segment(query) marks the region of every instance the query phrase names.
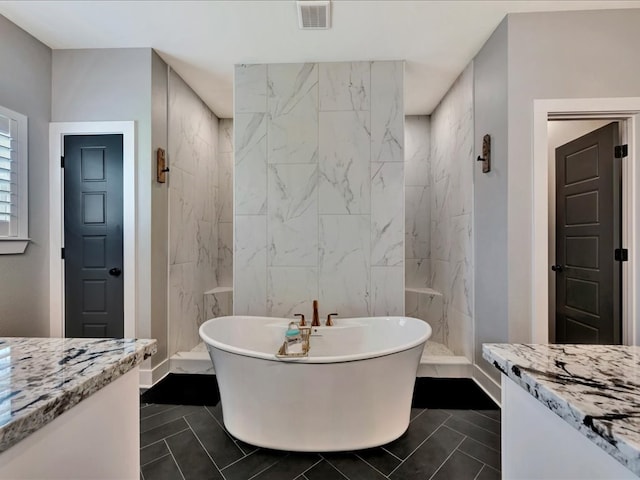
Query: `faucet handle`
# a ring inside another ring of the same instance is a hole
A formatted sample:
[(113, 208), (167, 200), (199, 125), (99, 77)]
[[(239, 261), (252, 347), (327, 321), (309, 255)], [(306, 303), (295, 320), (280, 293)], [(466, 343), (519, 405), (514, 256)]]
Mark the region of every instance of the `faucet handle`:
[(328, 326), (332, 326), (334, 325), (333, 321), (331, 317), (334, 316), (338, 316), (338, 313), (330, 313), (332, 314), (328, 314), (327, 319), (325, 325)]
[(304, 314), (294, 314), (294, 316), (301, 317), (301, 319), (299, 325), (302, 326), (306, 326), (305, 318)]

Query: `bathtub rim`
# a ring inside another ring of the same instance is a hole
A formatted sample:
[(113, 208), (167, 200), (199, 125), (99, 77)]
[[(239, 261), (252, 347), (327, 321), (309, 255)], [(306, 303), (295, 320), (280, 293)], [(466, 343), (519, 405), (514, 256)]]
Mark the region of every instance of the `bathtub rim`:
[[(370, 352), (333, 356), (290, 358), (277, 358), (275, 352), (272, 354), (245, 349), (223, 343), (214, 339), (204, 331), (207, 324), (213, 323), (235, 317), (250, 319), (260, 319), (265, 321), (282, 321), (284, 326), (292, 320), (288, 318), (239, 315), (231, 315), (207, 320), (199, 327), (199, 335), (207, 346), (241, 356), (282, 363), (307, 364), (328, 364), (347, 363), (382, 357), (409, 350), (418, 346), (425, 344), (432, 334), (432, 328), (427, 322), (413, 317), (399, 316), (357, 317), (340, 319), (341, 323), (348, 322), (353, 322), (361, 326), (367, 326), (355, 322), (373, 319), (405, 319), (418, 322), (425, 327), (424, 333), (418, 338), (399, 345)], [(310, 344), (313, 349), (313, 336)], [(337, 328), (322, 326), (318, 328)]]

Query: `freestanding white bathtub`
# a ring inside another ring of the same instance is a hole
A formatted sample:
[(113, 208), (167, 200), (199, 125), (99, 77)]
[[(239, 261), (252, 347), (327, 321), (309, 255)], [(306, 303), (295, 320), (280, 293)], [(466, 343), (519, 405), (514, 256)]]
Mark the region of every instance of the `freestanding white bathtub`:
[(312, 327), (309, 357), (280, 359), (275, 356), (283, 341), (285, 331), (290, 320), (266, 317), (229, 316), (208, 320), (200, 328), (200, 335), (206, 344), (213, 362), (219, 386), (225, 427), (233, 436), (252, 445), (280, 450), (324, 452), (362, 449), (386, 444), (402, 435), (408, 427), (413, 390), (420, 359), (426, 341), (431, 334), (431, 327), (422, 320), (406, 317), (383, 317), (336, 319), (334, 326)]

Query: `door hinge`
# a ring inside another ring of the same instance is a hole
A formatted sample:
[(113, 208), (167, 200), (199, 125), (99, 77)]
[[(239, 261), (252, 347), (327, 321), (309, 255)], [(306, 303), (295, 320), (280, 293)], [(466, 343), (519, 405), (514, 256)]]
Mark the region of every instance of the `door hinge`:
[(628, 261), (628, 249), (615, 249), (614, 256), (615, 261), (618, 261), (623, 262)]
[(61, 168), (65, 168), (65, 157), (63, 156), (61, 156)]
[(65, 248), (63, 248), (65, 247), (61, 248), (61, 259), (65, 259)]
[(614, 154), (615, 158), (624, 158), (628, 156), (628, 146), (629, 145), (625, 144), (623, 145), (619, 145), (614, 147)]

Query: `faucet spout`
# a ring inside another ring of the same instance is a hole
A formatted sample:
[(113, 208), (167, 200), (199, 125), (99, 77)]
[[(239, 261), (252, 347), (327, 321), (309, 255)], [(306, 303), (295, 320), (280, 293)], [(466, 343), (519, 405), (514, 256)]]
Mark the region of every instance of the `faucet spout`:
[(318, 301), (314, 299), (313, 304), (313, 314), (311, 326), (320, 326), (319, 316), (318, 311)]

